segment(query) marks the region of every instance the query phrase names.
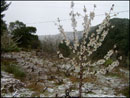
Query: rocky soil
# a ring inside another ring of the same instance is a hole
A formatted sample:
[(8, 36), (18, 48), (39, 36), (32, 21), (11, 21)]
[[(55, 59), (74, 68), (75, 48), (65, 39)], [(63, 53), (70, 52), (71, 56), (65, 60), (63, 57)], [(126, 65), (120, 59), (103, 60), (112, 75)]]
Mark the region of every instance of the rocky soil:
[[(21, 66), (24, 70), (27, 75), (25, 79), (23, 80), (21, 80), (15, 79), (13, 75), (6, 72), (2, 71), (1, 82), (1, 95), (4, 97), (10, 96), (11, 97), (15, 97), (24, 96), (29, 97), (33, 96), (48, 97), (55, 97), (56, 95), (60, 97), (65, 96), (65, 90), (71, 87), (70, 96), (78, 96), (78, 86), (78, 82), (76, 81), (72, 81), (71, 77), (66, 77), (64, 72), (65, 72), (66, 69), (70, 67), (70, 65), (68, 64), (61, 64), (57, 62), (55, 63), (45, 58), (39, 58), (34, 51), (30, 52), (20, 51), (22, 52), (19, 52), (5, 53), (0, 56), (3, 58), (11, 58), (16, 59), (17, 63), (18, 61), (18, 66)], [(84, 85), (83, 88), (84, 94), (83, 92), (83, 97), (118, 97), (118, 96), (122, 97), (124, 96), (123, 94), (118, 92), (119, 91), (124, 88), (129, 86), (129, 80), (128, 82), (129, 76), (129, 71), (125, 69), (120, 69), (120, 74), (121, 74), (125, 77), (113, 76), (104, 76), (102, 75), (96, 78), (96, 82), (87, 81)]]

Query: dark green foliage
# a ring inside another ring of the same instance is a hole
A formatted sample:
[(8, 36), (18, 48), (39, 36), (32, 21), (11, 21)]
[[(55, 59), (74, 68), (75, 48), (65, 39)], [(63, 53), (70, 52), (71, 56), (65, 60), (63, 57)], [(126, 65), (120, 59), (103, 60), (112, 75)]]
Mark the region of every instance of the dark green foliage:
[(107, 66), (111, 64), (112, 64), (113, 60), (112, 59), (108, 59), (104, 64), (106, 66)]
[(130, 92), (129, 87), (125, 87), (127, 88), (123, 89), (123, 94), (127, 97), (129, 98), (130, 96)]
[(6, 48), (1, 48), (1, 51), (4, 52), (14, 52), (12, 51), (19, 52), (20, 50), (20, 48), (16, 47), (10, 47)]
[(68, 57), (70, 55), (71, 51), (68, 46), (67, 47), (64, 41), (63, 43), (61, 43), (59, 44), (59, 48), (64, 57)]
[(2, 35), (4, 31), (8, 29), (7, 28), (5, 21), (4, 22), (3, 17), (6, 15), (2, 13), (5, 11), (6, 11), (11, 3), (8, 4), (4, 1), (6, 0), (1, 0), (1, 21), (0, 19), (1, 23), (1, 33)]
[(50, 42), (45, 41), (43, 42), (42, 43), (42, 50), (47, 53), (51, 53), (52, 54), (56, 52), (54, 48), (56, 47)]
[(3, 70), (10, 73), (14, 74), (15, 77), (20, 78), (25, 77), (25, 72), (22, 71), (18, 66), (14, 65), (10, 65), (6, 66), (0, 66), (2, 67), (2, 71)]
[(11, 37), (12, 36), (8, 36), (10, 35), (6, 32), (4, 32), (1, 37), (1, 52), (6, 52), (15, 51), (19, 51), (21, 49), (17, 46), (16, 42), (13, 41)]
[(117, 92), (120, 93), (127, 97), (128, 98), (130, 97), (130, 90), (129, 86), (126, 87), (121, 90)]
[[(117, 50), (119, 51), (119, 55), (122, 55), (123, 57), (122, 64), (125, 65), (126, 65), (126, 59), (128, 55), (129, 49), (130, 51), (129, 44), (129, 19), (123, 19), (115, 18), (110, 20), (111, 25), (114, 25), (115, 27), (111, 29), (110, 29), (108, 34), (103, 42), (102, 46), (98, 48), (96, 52), (92, 55), (92, 59), (94, 59), (103, 58), (103, 57), (107, 52), (109, 50), (113, 48), (114, 44), (118, 45), (117, 46)], [(95, 30), (92, 31), (95, 32), (96, 28)]]
[(8, 4), (4, 1), (6, 0), (1, 0), (1, 51), (4, 52), (15, 51), (19, 51), (19, 47), (18, 49), (17, 45), (12, 39), (8, 32), (6, 23), (5, 22), (3, 19), (3, 17), (6, 15), (2, 13), (5, 11), (6, 11), (11, 3)]
[(18, 42), (18, 46), (23, 48), (36, 49), (40, 47), (40, 42), (38, 38), (38, 37), (39, 36), (32, 34), (36, 32), (36, 28), (35, 27), (31, 27), (27, 26), (22, 22), (18, 21), (14, 22), (11, 22), (9, 26), (9, 29), (12, 35), (13, 35), (13, 39), (18, 39), (17, 42)]
[(10, 61), (2, 61), (1, 65), (1, 69), (9, 73), (15, 74), (13, 75), (17, 78), (21, 78), (20, 79), (25, 77), (26, 75), (24, 71), (23, 72), (22, 68), (16, 65), (17, 63)]
[[(8, 4), (4, 1), (6, 0), (1, 0), (1, 13), (2, 13), (7, 10), (9, 6), (11, 3)], [(5, 14), (1, 14), (1, 19), (5, 16)], [(3, 20), (1, 20), (1, 21), (2, 21)]]
[(107, 37), (111, 36), (110, 37), (112, 40), (113, 41), (116, 43), (117, 43), (118, 48), (119, 46), (119, 51), (122, 51), (126, 56), (128, 54), (129, 50), (130, 49), (128, 45), (129, 45), (129, 20), (127, 19), (112, 19), (111, 22), (112, 25), (115, 25), (115, 28), (111, 30), (110, 31), (110, 35)]

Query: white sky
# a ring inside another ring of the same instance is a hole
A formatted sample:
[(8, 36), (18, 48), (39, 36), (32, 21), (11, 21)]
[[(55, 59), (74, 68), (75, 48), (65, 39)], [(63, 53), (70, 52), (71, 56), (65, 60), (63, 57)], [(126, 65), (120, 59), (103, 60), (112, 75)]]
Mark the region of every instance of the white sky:
[[(17, 20), (21, 21), (27, 25), (28, 26), (33, 26), (37, 28), (37, 30), (36, 34), (39, 35), (44, 35), (55, 34), (59, 33), (59, 32), (53, 22), (48, 22), (44, 23), (42, 22), (49, 21), (56, 21), (58, 17), (62, 20), (65, 19), (70, 19), (69, 15), (70, 11), (70, 1), (10, 1), (12, 2), (9, 8), (5, 13), (4, 11), (5, 15), (4, 19), (8, 25), (10, 23), (8, 22), (13, 22)], [(113, 13), (115, 12), (124, 11), (128, 11), (128, 12), (125, 12), (121, 13), (117, 16), (114, 18), (129, 18), (129, 7), (129, 1), (75, 1), (75, 6), (74, 8), (75, 12), (79, 12), (79, 13), (83, 14), (83, 9), (84, 5), (86, 6), (88, 13), (93, 10), (93, 4), (97, 4), (95, 5), (97, 6), (95, 12), (96, 15), (105, 14), (105, 12), (109, 12), (109, 10), (112, 4), (116, 4), (115, 5)], [(65, 30), (66, 31), (70, 31), (72, 30), (71, 25), (71, 21), (69, 20), (65, 21), (63, 21), (61, 22)], [(99, 24), (104, 19), (105, 15), (101, 15), (103, 16), (96, 16), (92, 23), (93, 26)], [(82, 30), (83, 29), (81, 24), (82, 22), (82, 18), (77, 20), (78, 21), (78, 25), (77, 29), (80, 30)], [(8, 0), (7, 3), (9, 2)]]

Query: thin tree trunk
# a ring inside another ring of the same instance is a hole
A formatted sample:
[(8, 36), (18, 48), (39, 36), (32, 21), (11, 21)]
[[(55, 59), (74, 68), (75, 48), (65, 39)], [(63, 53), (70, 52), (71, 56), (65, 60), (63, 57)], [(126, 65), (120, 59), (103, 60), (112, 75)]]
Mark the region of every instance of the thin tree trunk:
[(80, 75), (79, 88), (79, 97), (81, 98), (82, 96), (82, 82), (83, 72), (83, 68), (81, 64), (80, 66)]

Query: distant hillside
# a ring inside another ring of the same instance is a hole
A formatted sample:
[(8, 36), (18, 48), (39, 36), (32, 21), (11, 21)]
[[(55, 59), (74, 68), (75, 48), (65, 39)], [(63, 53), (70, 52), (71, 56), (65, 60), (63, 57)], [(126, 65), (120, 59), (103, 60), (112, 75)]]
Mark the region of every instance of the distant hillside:
[[(59, 41), (63, 39), (63, 38), (62, 34), (58, 33), (60, 34), (52, 35), (41, 35), (39, 36), (39, 40), (43, 41), (44, 40), (49, 39), (54, 41), (55, 43), (56, 40), (60, 40)], [(73, 36), (73, 32), (67, 32), (65, 33), (68, 39), (72, 41), (74, 39)], [(83, 38), (82, 37), (82, 31), (78, 31), (76, 34), (76, 35), (78, 38), (79, 39)], [(91, 30), (90, 31), (94, 29), (96, 27), (91, 27)]]
[[(42, 42), (42, 40), (50, 39), (54, 40), (54, 41), (59, 39), (59, 40), (63, 39), (63, 38), (62, 34), (58, 33), (60, 34), (52, 35), (40, 35), (39, 38)], [(71, 32), (67, 32), (65, 33), (66, 35), (69, 40), (73, 40), (73, 33)], [(76, 33), (76, 34), (79, 40), (82, 36), (82, 32), (80, 31)]]
[[(118, 52), (119, 50), (119, 55), (122, 55), (123, 57), (123, 59), (122, 64), (124, 65), (128, 65), (128, 61), (129, 63), (128, 58), (129, 58), (128, 56), (130, 52), (128, 51), (130, 50), (129, 43), (129, 19), (122, 19), (118, 18), (114, 18), (110, 20), (111, 25), (112, 25), (116, 26), (114, 28), (109, 30), (109, 32), (104, 41), (102, 46), (98, 48), (98, 49), (93, 56), (93, 59), (100, 58), (101, 58), (106, 54), (108, 50), (112, 49), (113, 45), (116, 44), (117, 46)], [(96, 28), (95, 30), (92, 31), (95, 32), (96, 32)], [(98, 26), (97, 27), (98, 29)]]
[[(114, 18), (110, 20), (111, 25), (112, 25), (116, 26), (112, 29), (110, 29), (108, 34), (103, 42), (102, 46), (98, 48), (98, 50), (92, 55), (92, 59), (102, 58), (107, 52), (108, 50), (112, 49), (114, 44), (117, 44), (117, 49), (118, 47), (119, 54), (123, 56), (123, 65), (128, 65), (129, 59), (128, 61), (128, 56), (130, 52), (128, 51), (130, 50), (129, 43), (129, 19)], [(39, 36), (39, 39), (42, 40), (50, 39), (53, 43), (59, 42), (62, 38), (62, 35), (60, 34), (56, 34), (58, 35), (53, 35)], [(71, 32), (66, 32), (66, 35), (68, 39), (73, 40), (73, 33)], [(99, 25), (92, 27), (91, 28), (89, 32), (91, 32), (88, 34), (92, 34), (90, 33), (94, 32), (96, 33), (96, 29), (97, 29)], [(77, 35), (79, 40), (83, 39), (82, 38), (82, 31), (80, 31), (75, 35)]]

